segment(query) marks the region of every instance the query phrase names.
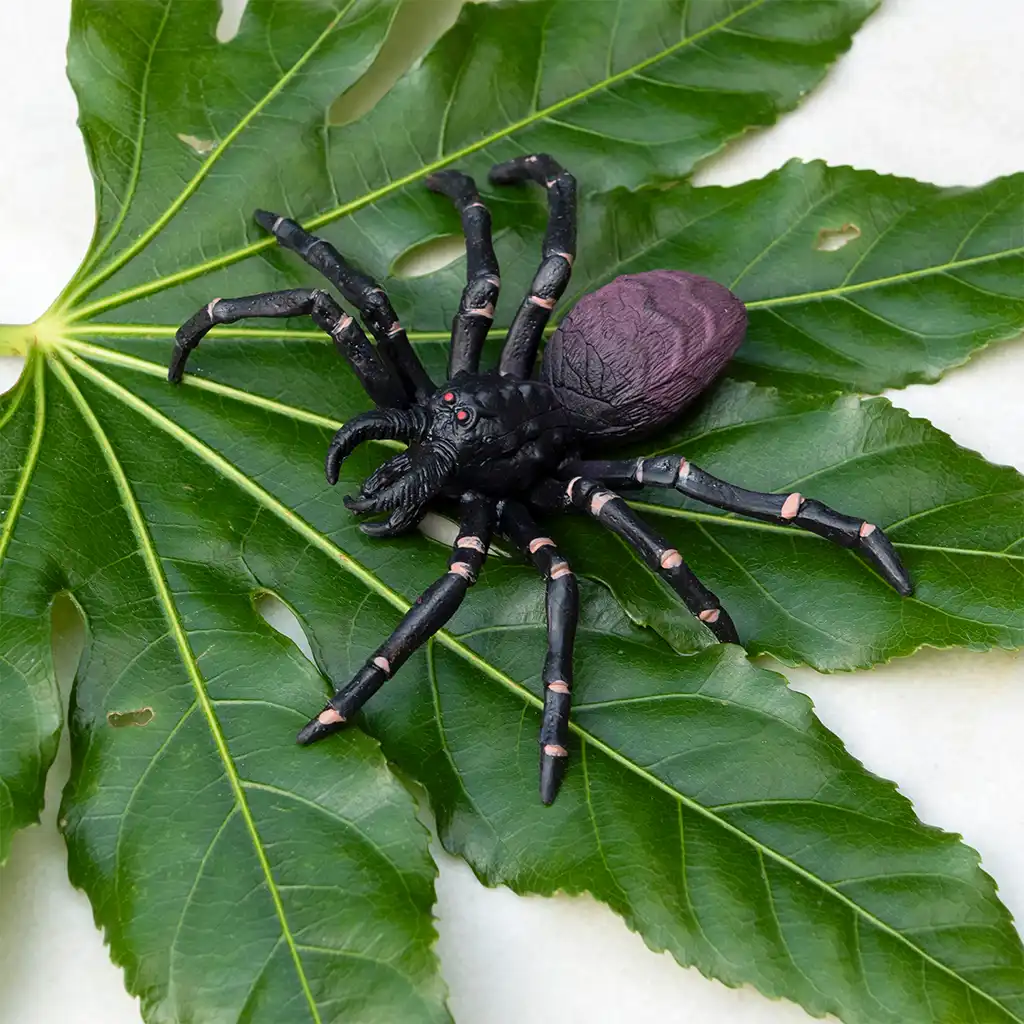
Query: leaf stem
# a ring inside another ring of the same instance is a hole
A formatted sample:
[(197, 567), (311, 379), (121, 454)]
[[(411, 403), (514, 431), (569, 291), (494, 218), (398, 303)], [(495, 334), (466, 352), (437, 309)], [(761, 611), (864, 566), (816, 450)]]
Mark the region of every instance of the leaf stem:
[(0, 356), (27, 356), (31, 347), (36, 340), (36, 333), (34, 325), (0, 325)]
[(33, 349), (48, 350), (59, 345), (66, 327), (62, 320), (49, 314), (45, 314), (32, 324), (14, 325), (0, 324), (0, 356), (29, 356)]

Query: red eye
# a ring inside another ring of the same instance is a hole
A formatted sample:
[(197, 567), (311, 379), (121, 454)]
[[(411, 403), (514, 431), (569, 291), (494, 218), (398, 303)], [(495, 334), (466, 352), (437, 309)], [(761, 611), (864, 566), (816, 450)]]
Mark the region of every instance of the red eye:
[(443, 400), (447, 403), (451, 403), (454, 401), (455, 397), (453, 392), (447, 392), (442, 396)]
[(458, 410), (456, 413), (456, 417), (458, 421), (462, 422), (466, 421), (469, 417), (469, 413), (465, 410)]

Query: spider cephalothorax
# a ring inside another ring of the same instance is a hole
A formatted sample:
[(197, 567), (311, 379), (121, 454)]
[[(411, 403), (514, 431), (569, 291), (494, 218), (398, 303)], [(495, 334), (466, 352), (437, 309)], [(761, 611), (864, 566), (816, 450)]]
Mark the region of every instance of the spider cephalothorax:
[(548, 342), (538, 380), (531, 377), (544, 326), (568, 282), (575, 253), (575, 180), (549, 156), (533, 154), (496, 166), (489, 176), (496, 185), (532, 180), (547, 189), (550, 213), (540, 266), (506, 336), (498, 368), (480, 372), (480, 353), (493, 317), (500, 284), (487, 211), (471, 178), (452, 170), (429, 177), (428, 187), (451, 198), (460, 213), (467, 244), (467, 284), (453, 322), (447, 381), (438, 389), (425, 371), (381, 287), (348, 264), (333, 247), (286, 218), (258, 210), (256, 220), (332, 282), (360, 314), (376, 345), (325, 290), (303, 289), (212, 301), (182, 326), (177, 336), (168, 379), (179, 382), (188, 356), (212, 326), (249, 317), (309, 316), (331, 336), (377, 407), (346, 422), (331, 441), (326, 460), (327, 478), (336, 484), (342, 462), (363, 440), (400, 440), (409, 446), (379, 467), (344, 504), (355, 514), (383, 513), (386, 518), (361, 525), (371, 536), (391, 536), (415, 526), (432, 500), (443, 497), (460, 501), (460, 528), (445, 575), (432, 584), (363, 667), (298, 734), (301, 744), (315, 741), (343, 727), (409, 656), (451, 618), (483, 564), (493, 533), (500, 531), (530, 558), (547, 581), (548, 653), (543, 667), (544, 709), (540, 735), (541, 799), (553, 801), (567, 764), (570, 701), (578, 596), (571, 568), (536, 522), (530, 509), (582, 512), (622, 537), (721, 641), (739, 642), (732, 620), (674, 550), (610, 488), (673, 487), (690, 498), (743, 515), (806, 529), (859, 552), (904, 596), (912, 591), (909, 577), (881, 529), (796, 493), (772, 494), (745, 490), (713, 477), (678, 455), (613, 460), (595, 459), (602, 443), (637, 440), (670, 422), (716, 378), (742, 341), (747, 319), (743, 303), (724, 286), (687, 272), (660, 270), (621, 277), (577, 302)]

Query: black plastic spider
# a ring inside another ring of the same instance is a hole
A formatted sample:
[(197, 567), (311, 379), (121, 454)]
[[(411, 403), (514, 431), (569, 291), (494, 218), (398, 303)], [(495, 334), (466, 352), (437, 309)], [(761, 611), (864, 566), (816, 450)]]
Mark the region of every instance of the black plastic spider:
[(540, 796), (545, 805), (553, 801), (565, 772), (578, 596), (574, 573), (528, 509), (581, 511), (623, 538), (722, 642), (739, 642), (732, 620), (674, 550), (607, 487), (674, 487), (688, 497), (746, 516), (801, 527), (861, 553), (903, 596), (911, 593), (910, 579), (882, 529), (795, 493), (783, 495), (745, 490), (713, 477), (678, 455), (608, 461), (583, 459), (583, 454), (605, 442), (635, 440), (670, 422), (716, 377), (742, 341), (747, 315), (742, 302), (722, 285), (695, 275), (664, 270), (625, 276), (582, 299), (562, 321), (546, 348), (539, 379), (530, 379), (544, 327), (568, 282), (575, 252), (575, 179), (548, 155), (531, 155), (494, 166), (489, 180), (502, 185), (532, 180), (547, 189), (550, 210), (542, 262), (507, 334), (497, 371), (478, 372), (479, 356), (494, 314), (500, 284), (488, 213), (471, 178), (454, 170), (428, 177), (427, 187), (452, 199), (461, 216), (467, 247), (467, 282), (452, 329), (447, 383), (437, 389), (414, 352), (383, 288), (346, 262), (334, 248), (288, 219), (258, 210), (256, 220), (331, 282), (357, 308), (377, 346), (326, 291), (302, 289), (211, 301), (178, 330), (168, 379), (179, 383), (189, 354), (212, 327), (247, 317), (309, 316), (332, 337), (378, 409), (356, 416), (337, 432), (326, 455), (327, 479), (336, 484), (342, 462), (363, 440), (404, 440), (410, 447), (381, 465), (344, 504), (356, 514), (389, 512), (387, 520), (361, 526), (370, 536), (392, 536), (415, 526), (430, 501), (440, 496), (459, 499), (462, 519), (446, 574), (430, 586), (364, 666), (299, 733), (298, 742), (308, 744), (342, 728), (408, 657), (448, 621), (477, 577), (496, 529), (518, 546), (546, 578), (549, 650), (543, 668), (544, 707), (540, 738)]

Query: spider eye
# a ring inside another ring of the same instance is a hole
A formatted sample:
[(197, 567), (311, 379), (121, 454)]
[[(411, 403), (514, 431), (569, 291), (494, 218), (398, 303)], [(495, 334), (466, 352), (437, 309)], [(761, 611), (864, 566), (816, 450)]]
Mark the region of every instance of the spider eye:
[(461, 423), (466, 422), (469, 418), (469, 412), (463, 409), (461, 409), (456, 412), (456, 419)]
[(455, 401), (455, 396), (453, 392), (450, 391), (445, 393), (442, 397), (443, 401), (449, 404)]

